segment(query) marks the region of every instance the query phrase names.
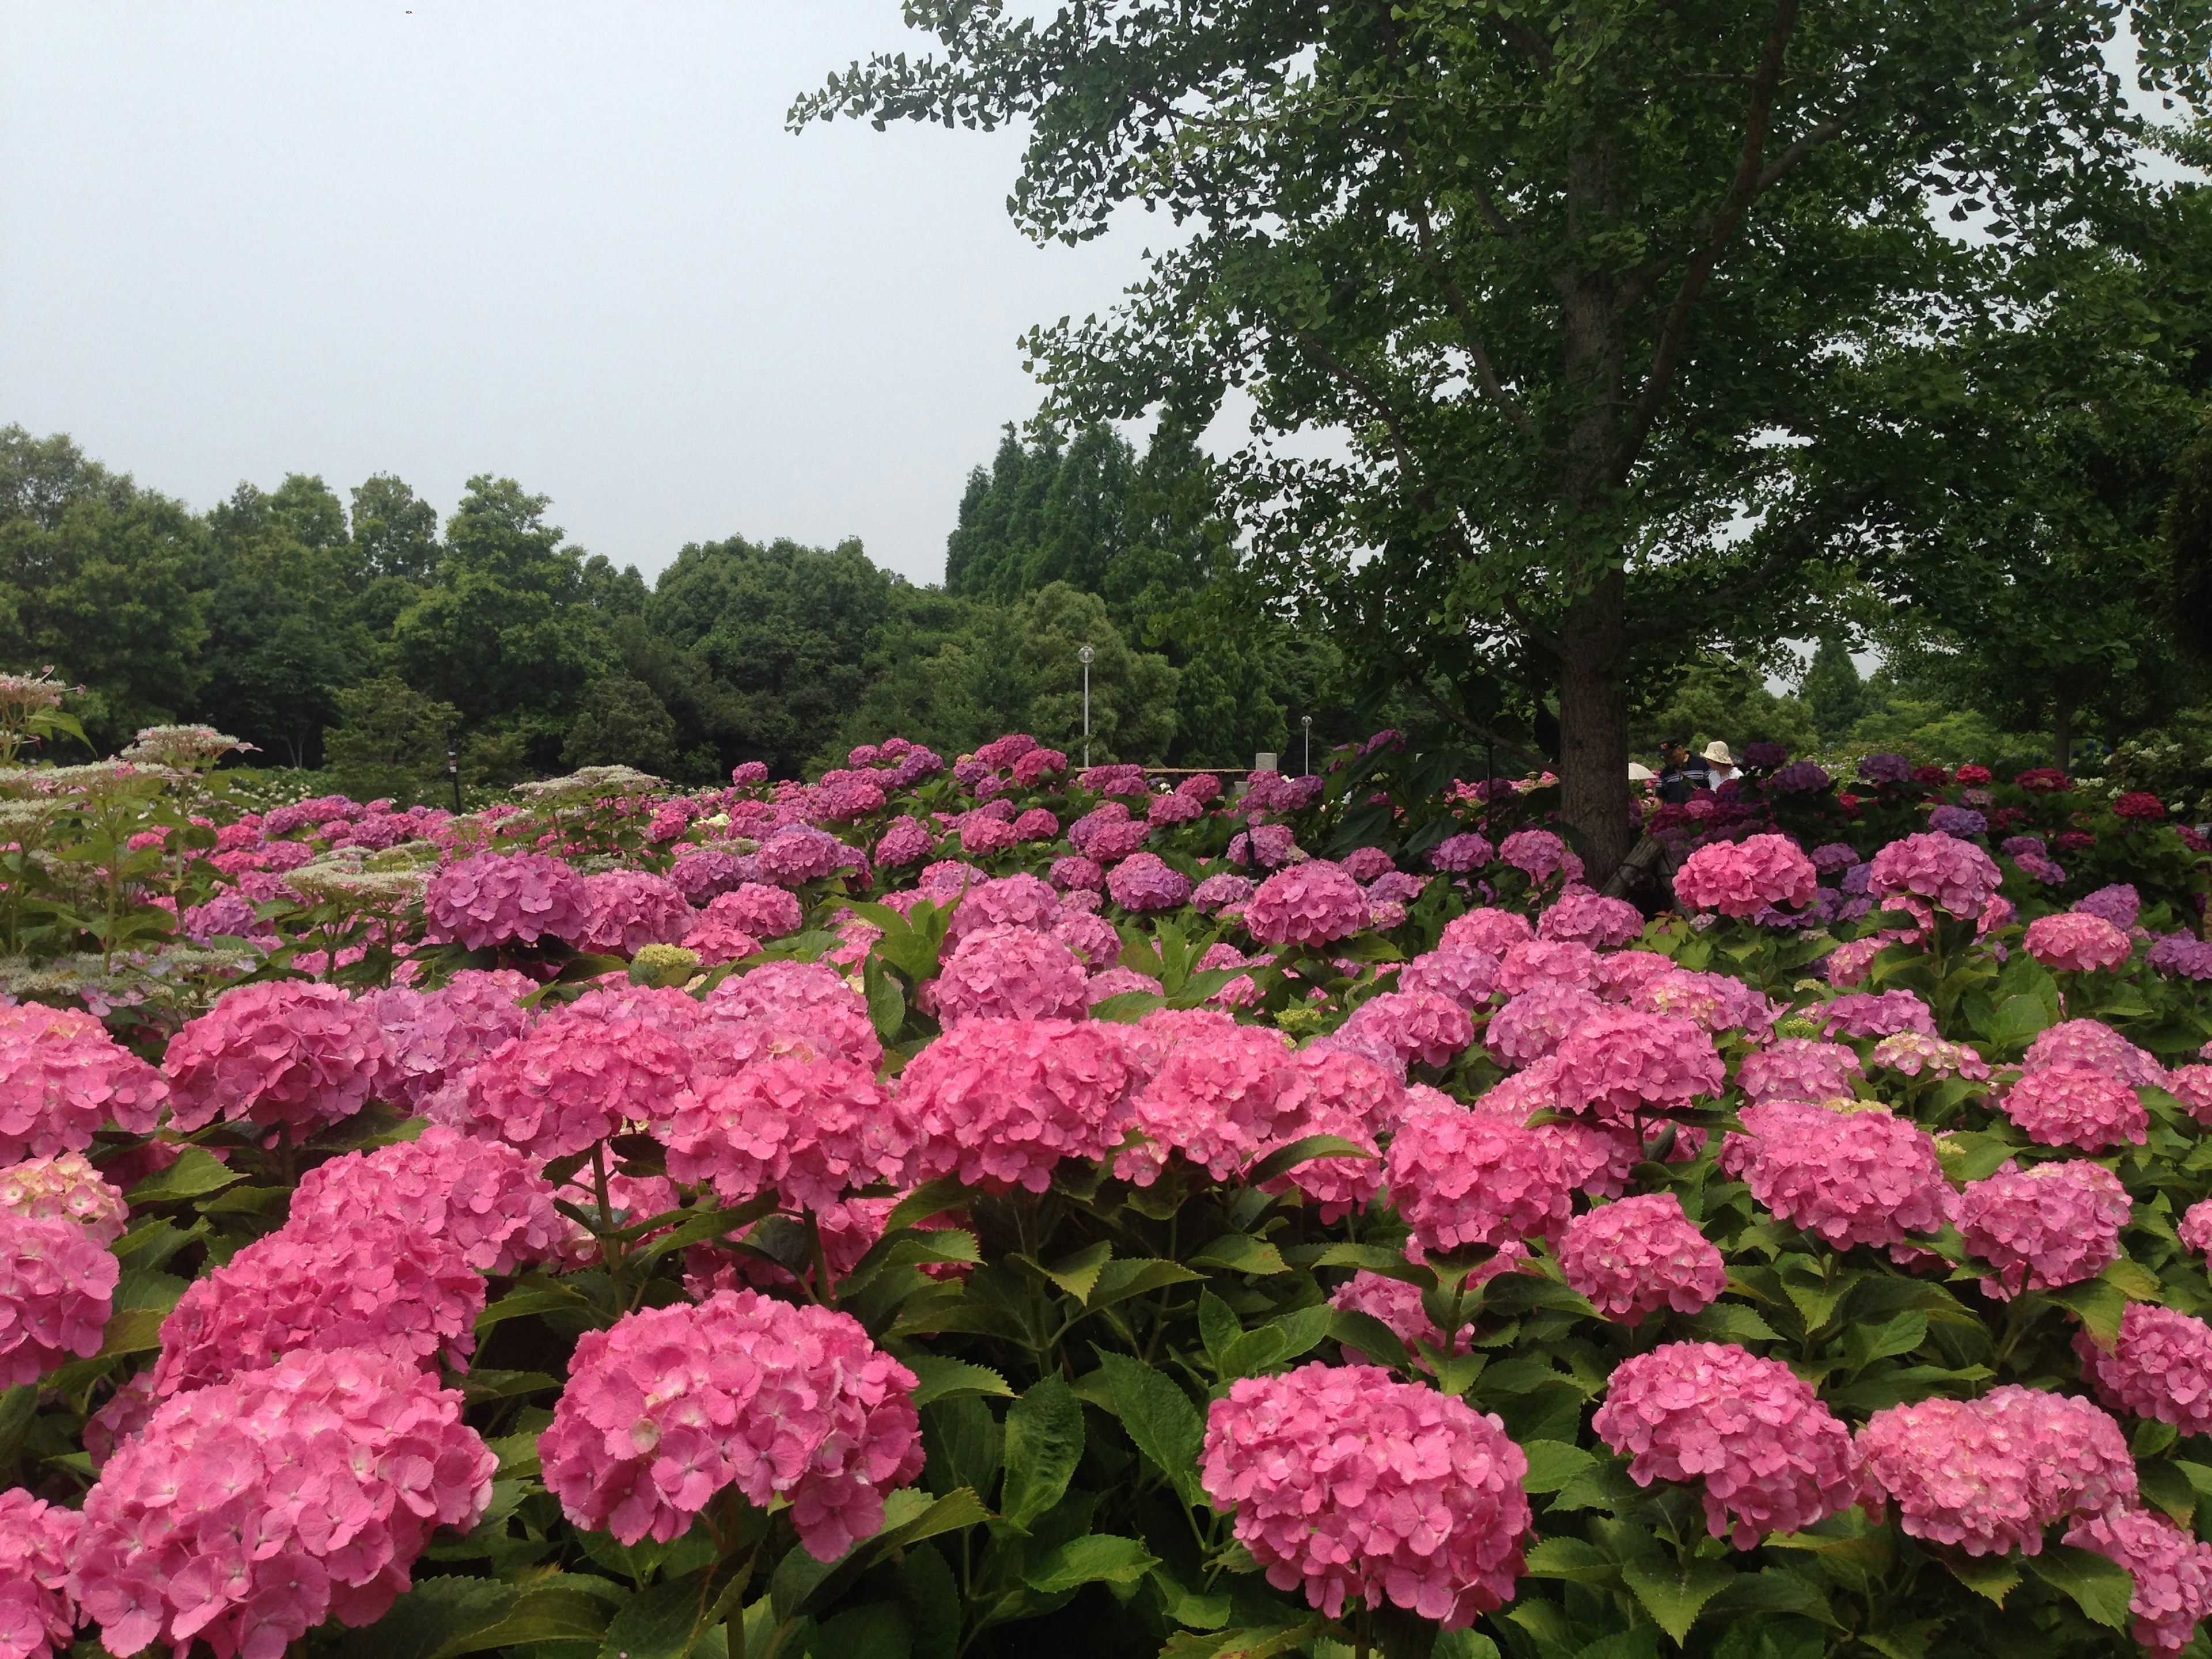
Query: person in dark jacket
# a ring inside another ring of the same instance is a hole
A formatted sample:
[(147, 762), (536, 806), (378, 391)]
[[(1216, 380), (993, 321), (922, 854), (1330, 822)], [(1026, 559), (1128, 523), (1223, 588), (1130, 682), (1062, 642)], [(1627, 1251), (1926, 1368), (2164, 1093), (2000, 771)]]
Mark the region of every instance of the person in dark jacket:
[(1692, 753), (1685, 737), (1668, 737), (1661, 744), (1662, 765), (1654, 790), (1662, 802), (1678, 805), (1686, 803), (1696, 790), (1714, 788), (1715, 781), (1711, 763), (1704, 756)]

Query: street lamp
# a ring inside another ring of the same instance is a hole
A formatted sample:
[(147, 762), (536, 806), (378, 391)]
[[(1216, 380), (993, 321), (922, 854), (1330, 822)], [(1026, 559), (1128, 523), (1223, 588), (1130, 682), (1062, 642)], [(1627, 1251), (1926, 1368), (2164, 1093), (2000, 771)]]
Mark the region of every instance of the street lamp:
[(1311, 776), (1311, 763), (1310, 747), (1313, 720), (1310, 714), (1302, 716), (1304, 740), (1304, 775)]
[(455, 747), (449, 745), (447, 751), (447, 769), (452, 787), (456, 816), (459, 816), (463, 811), (462, 799), (458, 771), (458, 752)]
[(1090, 745), (1091, 720), (1091, 667), (1095, 657), (1095, 651), (1087, 644), (1080, 647), (1078, 655), (1083, 668), (1083, 728), (1084, 744), (1083, 763), (1086, 770), (1091, 765)]

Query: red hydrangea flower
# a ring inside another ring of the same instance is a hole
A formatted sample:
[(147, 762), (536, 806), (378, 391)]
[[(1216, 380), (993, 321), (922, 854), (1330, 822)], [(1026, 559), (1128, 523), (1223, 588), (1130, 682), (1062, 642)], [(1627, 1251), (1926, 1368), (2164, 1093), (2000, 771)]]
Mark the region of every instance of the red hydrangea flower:
[(398, 1092), (398, 1076), (374, 1005), (356, 1001), (337, 986), (291, 981), (257, 982), (228, 990), (204, 1015), (187, 1023), (168, 1044), (162, 1067), (170, 1085), (173, 1124), (184, 1132), (197, 1130), (222, 1117), (283, 1130), (296, 1145), (319, 1129), (357, 1114), (372, 1097)]
[(2130, 1200), (2117, 1176), (2101, 1165), (2081, 1159), (2006, 1169), (1966, 1186), (1960, 1196), (1957, 1224), (1968, 1248), (1996, 1271), (1980, 1283), (1984, 1294), (2007, 1300), (2026, 1289), (2055, 1289), (2093, 1278), (2118, 1258), (2120, 1231), (2130, 1216)]
[(1131, 1097), (1139, 1079), (1125, 1027), (1084, 1020), (1015, 1020), (977, 1018), (964, 1021), (917, 1054), (896, 1081), (900, 1109), (914, 1139), (917, 1181), (957, 1174), (963, 1185), (1001, 1192), (1018, 1187), (1042, 1193), (1063, 1158), (1102, 1164), (1118, 1148), (1133, 1120)]
[(2139, 822), (2156, 822), (2166, 817), (2166, 808), (2154, 795), (2143, 792), (2130, 792), (2122, 794), (2114, 801), (2111, 809), (2116, 817)]
[(2185, 1435), (2212, 1430), (2212, 1326), (2169, 1306), (2136, 1303), (2126, 1307), (2115, 1346), (2108, 1353), (2084, 1329), (2075, 1332), (2075, 1347), (2082, 1362), (2084, 1377), (2108, 1405), (2178, 1426)]
[(485, 852), (447, 866), (432, 877), (425, 894), (424, 907), (431, 942), (455, 941), (473, 951), (515, 943), (533, 944), (542, 938), (569, 939), (580, 935), (589, 925), (591, 904), (584, 878), (562, 860), (537, 854), (503, 854)]
[(1572, 1218), (1560, 1236), (1557, 1257), (1568, 1284), (1588, 1297), (1601, 1316), (1634, 1326), (1646, 1314), (1667, 1307), (1684, 1315), (1698, 1313), (1716, 1300), (1727, 1284), (1726, 1267), (1721, 1253), (1684, 1214), (1679, 1200), (1672, 1192), (1626, 1197)]
[(33, 1218), (0, 1208), (0, 1389), (31, 1383), (73, 1358), (90, 1358), (100, 1351), (120, 1270), (118, 1261), (99, 1239), (72, 1220), (57, 1218)]
[(1784, 834), (1753, 835), (1740, 843), (1716, 842), (1691, 852), (1676, 873), (1674, 884), (1677, 897), (1695, 910), (1715, 910), (1733, 917), (1747, 917), (1769, 906), (1798, 908), (1812, 902), (1819, 882), (1814, 865), (1793, 839)]

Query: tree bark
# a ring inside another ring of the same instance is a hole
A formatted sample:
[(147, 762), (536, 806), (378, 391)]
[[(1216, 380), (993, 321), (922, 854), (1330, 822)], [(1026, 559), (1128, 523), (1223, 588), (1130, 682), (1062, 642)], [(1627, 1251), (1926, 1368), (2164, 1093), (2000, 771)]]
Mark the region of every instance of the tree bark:
[(2054, 712), (2054, 764), (2062, 773), (2070, 769), (2071, 731), (2073, 709), (2069, 702), (2062, 698), (2057, 702)]
[(1617, 673), (1626, 641), (1625, 576), (1617, 569), (1607, 573), (1564, 617), (1560, 630), (1560, 776), (1562, 817), (1581, 836), (1588, 882), (1601, 887), (1625, 860), (1636, 837), (1626, 769), (1627, 741), (1626, 698)]

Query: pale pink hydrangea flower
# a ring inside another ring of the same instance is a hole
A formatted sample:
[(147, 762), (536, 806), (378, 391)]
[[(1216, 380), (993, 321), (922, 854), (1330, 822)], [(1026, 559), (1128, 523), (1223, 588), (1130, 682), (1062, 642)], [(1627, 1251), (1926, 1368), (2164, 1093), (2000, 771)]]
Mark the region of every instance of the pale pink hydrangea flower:
[(1385, 1601), (1455, 1629), (1511, 1600), (1534, 1528), (1523, 1484), (1528, 1461), (1496, 1419), (1425, 1385), (1398, 1382), (1382, 1369), (1314, 1363), (1279, 1376), (1241, 1379), (1210, 1407), (1200, 1471), (1205, 1491), (1216, 1507), (1235, 1511), (1235, 1534), (1279, 1590), (1303, 1588), (1310, 1605), (1335, 1618), (1349, 1605), (1381, 1606)]
[(1197, 884), (1191, 896), (1192, 904), (1204, 914), (1213, 915), (1231, 905), (1241, 905), (1248, 902), (1255, 890), (1255, 884), (1248, 878), (1231, 872), (1222, 872), (1210, 876)]
[(523, 1036), (507, 1042), (466, 1073), (460, 1126), (495, 1136), (538, 1158), (550, 1159), (580, 1152), (619, 1131), (626, 1121), (650, 1121), (667, 1114), (693, 1070), (687, 1036), (646, 1017), (605, 1018), (580, 1002), (550, 1015)]
[(1030, 1019), (1079, 1017), (1086, 1010), (1087, 976), (1073, 950), (1052, 934), (1018, 926), (991, 925), (967, 934), (943, 959), (939, 976), (930, 983), (930, 1000), (947, 1026), (974, 1018)]
[(1558, 1044), (1555, 1085), (1562, 1109), (1613, 1122), (1632, 1122), (1644, 1115), (1682, 1109), (1697, 1098), (1717, 1094), (1726, 1085), (1725, 1067), (1710, 1036), (1693, 1022), (1678, 1016), (1607, 1009), (1579, 1024)]
[(1856, 1443), (1874, 1508), (1885, 1499), (1898, 1504), (1902, 1529), (1910, 1535), (1960, 1549), (1970, 1556), (2041, 1553), (2046, 1526), (2077, 1515), (2098, 1513), (2135, 1498), (2136, 1470), (2117, 1422), (2088, 1401), (2006, 1384), (1976, 1400), (1934, 1399), (1879, 1410), (1859, 1431)]
[(2093, 1154), (2124, 1141), (2142, 1146), (2147, 1139), (2149, 1115), (2133, 1088), (2104, 1073), (2077, 1066), (2060, 1065), (2030, 1072), (1996, 1102), (2000, 1109), (2033, 1140), (2043, 1145), (2074, 1146)]
[(1932, 1037), (1938, 1035), (1931, 1009), (1911, 991), (1898, 990), (1877, 994), (1855, 993), (1837, 997), (1825, 1004), (1815, 1004), (1807, 1011), (1830, 1035), (1861, 1039), (1880, 1039), (1909, 1030)]
[(268, 1366), (295, 1350), (370, 1349), (419, 1365), (464, 1368), (474, 1347), (474, 1322), (486, 1304), (486, 1283), (452, 1239), (424, 1236), (404, 1220), (380, 1216), (373, 1220), (292, 1224), (243, 1248), (227, 1263), (192, 1283), (161, 1326), (161, 1351), (155, 1369), (155, 1391), (164, 1397), (200, 1389)]
[(471, 951), (515, 944), (533, 944), (544, 938), (569, 939), (580, 935), (590, 924), (591, 904), (585, 878), (563, 860), (543, 854), (483, 853), (447, 865), (430, 879), (423, 901), (431, 942), (456, 941)]
[(155, 1068), (115, 1042), (97, 1018), (83, 1011), (26, 1003), (0, 1008), (0, 1159), (8, 1162), (82, 1150), (91, 1145), (97, 1129), (108, 1121), (136, 1135), (151, 1132), (169, 1092), (167, 1083)]
[(1271, 945), (1320, 945), (1357, 933), (1367, 926), (1367, 901), (1358, 884), (1337, 865), (1321, 860), (1313, 860), (1275, 872), (1261, 883), (1249, 899), (1244, 916), (1245, 927), (1257, 939)]
[(1608, 950), (1628, 945), (1644, 934), (1644, 920), (1634, 904), (1624, 900), (1602, 896), (1586, 889), (1565, 892), (1543, 912), (1537, 927), (1540, 939), (1578, 943), (1596, 950)]
[(1135, 1125), (1147, 1139), (1121, 1153), (1115, 1164), (1115, 1175), (1142, 1186), (1156, 1181), (1170, 1153), (1177, 1152), (1218, 1181), (1230, 1179), (1275, 1146), (1301, 1139), (1313, 1098), (1315, 1082), (1282, 1034), (1256, 1026), (1235, 1025), (1224, 1031), (1201, 1036), (1172, 1048), (1135, 1099)]
[(2108, 1405), (2178, 1426), (2185, 1435), (2212, 1431), (2212, 1328), (2201, 1320), (2169, 1307), (2135, 1302), (2125, 1309), (2116, 1345), (2107, 1352), (2084, 1329), (2075, 1332), (2075, 1347), (2081, 1360), (2084, 1377)]
[(1723, 1171), (1745, 1182), (1763, 1206), (1839, 1249), (1861, 1243), (1899, 1249), (1910, 1234), (1935, 1234), (1952, 1218), (1956, 1198), (1945, 1178), (1936, 1145), (1924, 1130), (1881, 1108), (1841, 1111), (1800, 1102), (1771, 1101), (1745, 1108), (1739, 1115), (1746, 1133), (1727, 1136), (1719, 1160)]
[(671, 881), (647, 872), (623, 868), (592, 874), (584, 878), (587, 909), (585, 926), (569, 939), (579, 950), (629, 957), (647, 944), (678, 942), (690, 927), (694, 919), (690, 904)]
[(1685, 1483), (1701, 1477), (1709, 1531), (1748, 1550), (1766, 1533), (1798, 1531), (1857, 1502), (1861, 1482), (1850, 1434), (1789, 1366), (1727, 1343), (1669, 1343), (1624, 1361), (1613, 1373), (1605, 1401), (1593, 1416), (1592, 1429), (1614, 1452), (1631, 1456), (1630, 1475), (1642, 1486), (1659, 1478)]
[(416, 1140), (336, 1158), (303, 1175), (290, 1202), (289, 1226), (297, 1231), (386, 1218), (402, 1222), (417, 1236), (447, 1238), (459, 1247), (471, 1268), (495, 1276), (513, 1273), (525, 1264), (571, 1260), (579, 1255), (578, 1227), (555, 1208), (555, 1190), (534, 1160), (505, 1143), (463, 1135), (450, 1127), (433, 1123)]
[(709, 1181), (726, 1203), (738, 1204), (773, 1188), (792, 1209), (820, 1209), (833, 1206), (851, 1190), (903, 1177), (911, 1139), (872, 1071), (842, 1060), (782, 1055), (753, 1061), (730, 1077), (702, 1081), (679, 1097), (671, 1116), (653, 1131), (666, 1147), (670, 1178), (683, 1182)]
[(0, 1491), (0, 1659), (46, 1659), (52, 1653), (69, 1650), (77, 1620), (76, 1605), (70, 1589), (70, 1565), (82, 1520), (81, 1513), (47, 1504), (20, 1488)]
[(1824, 959), (1823, 968), (1827, 982), (1833, 987), (1843, 988), (1860, 983), (1864, 978), (1873, 960), (1892, 941), (1878, 936), (1870, 936), (1841, 944)]
[(914, 1401), (915, 1374), (873, 1346), (858, 1320), (823, 1307), (797, 1307), (739, 1289), (717, 1291), (702, 1303), (639, 1311), (580, 1339), (552, 1424), (538, 1439), (545, 1480), (574, 1526), (610, 1532), (622, 1544), (681, 1536), (719, 1491), (732, 1486), (757, 1509), (786, 1497), (801, 1545), (817, 1560), (830, 1561), (882, 1527), (884, 1493), (918, 1477), (925, 1458)]
[(1118, 1147), (1133, 1121), (1132, 1096), (1139, 1081), (1129, 1028), (1085, 1020), (1008, 1020), (978, 1018), (963, 1022), (918, 1053), (896, 1081), (898, 1106), (914, 1139), (916, 1180), (957, 1175), (963, 1185), (1000, 1193), (1016, 1187), (1042, 1193), (1063, 1158), (1102, 1164)]
[(2212, 1548), (2162, 1516), (2147, 1510), (2118, 1508), (2081, 1516), (2064, 1535), (2066, 1544), (2095, 1551), (2126, 1568), (2134, 1580), (2130, 1607), (2133, 1638), (2154, 1656), (2178, 1656), (2190, 1644), (2202, 1620), (2212, 1610)]
[(1854, 1097), (1854, 1081), (1864, 1073), (1856, 1053), (1844, 1045), (1803, 1038), (1785, 1038), (1745, 1057), (1739, 1069), (1735, 1084), (1753, 1103), (1772, 1099), (1789, 1099), (1817, 1103)]
[(1984, 1294), (2007, 1300), (2026, 1290), (2056, 1289), (2094, 1277), (2119, 1257), (2119, 1233), (2130, 1214), (2130, 1201), (2117, 1175), (2086, 1159), (2033, 1164), (2024, 1170), (2010, 1165), (1985, 1179), (1968, 1183), (1960, 1196), (1957, 1224), (1968, 1248), (1996, 1272), (1980, 1282)]
[(1716, 842), (1691, 852), (1674, 875), (1675, 896), (1693, 910), (1716, 910), (1728, 916), (1746, 918), (1769, 906), (1797, 908), (1811, 902), (1818, 885), (1818, 872), (1795, 841), (1786, 835), (1771, 833), (1751, 836), (1740, 843)]
[(1560, 1148), (1555, 1139), (1498, 1115), (1464, 1111), (1455, 1107), (1446, 1109), (1413, 1110), (1402, 1121), (1385, 1155), (1383, 1176), (1393, 1204), (1423, 1250), (1446, 1253), (1556, 1235), (1568, 1220), (1572, 1189)]
[(129, 1656), (157, 1642), (183, 1654), (198, 1638), (219, 1659), (282, 1659), (292, 1644), (331, 1616), (356, 1629), (376, 1622), (404, 1589), (434, 1528), (469, 1532), (488, 1509), (497, 1459), (461, 1419), (461, 1392), (386, 1354), (351, 1351), (295, 1352), (274, 1365), (167, 1401), (141, 1435), (118, 1448), (87, 1496), (75, 1559), (75, 1593), (108, 1653)]
[(2120, 968), (2129, 961), (2133, 944), (2127, 933), (2100, 916), (2081, 913), (2057, 913), (2040, 917), (2027, 926), (2023, 942), (2026, 951), (2045, 967), (2057, 970), (2092, 971)]
[(1540, 987), (1510, 999), (1492, 1016), (1484, 1036), (1486, 1048), (1505, 1065), (1524, 1066), (1553, 1054), (1569, 1033), (1605, 1011), (1606, 1006), (1589, 991), (1571, 986)]
[(85, 1228), (65, 1218), (33, 1218), (0, 1208), (0, 1389), (31, 1383), (72, 1359), (89, 1358), (99, 1352), (121, 1270), (117, 1258)]
[(1523, 915), (1492, 908), (1476, 908), (1447, 923), (1439, 939), (1439, 947), (1465, 947), (1501, 958), (1514, 944), (1536, 937), (1535, 927)]
[(2023, 1070), (2030, 1073), (2062, 1066), (2076, 1066), (2112, 1075), (2131, 1087), (2167, 1087), (2168, 1073), (2151, 1054), (2099, 1020), (2078, 1018), (2045, 1029), (2032, 1042), (2022, 1061)]
[(1467, 1009), (1447, 996), (1428, 990), (1401, 990), (1379, 994), (1359, 1005), (1346, 1021), (1341, 1032), (1351, 1036), (1372, 1036), (1390, 1048), (1404, 1062), (1416, 1061), (1435, 1067), (1444, 1066), (1474, 1042), (1474, 1026)]
[(64, 1153), (54, 1158), (30, 1159), (0, 1170), (0, 1210), (28, 1218), (67, 1220), (81, 1226), (95, 1243), (106, 1248), (122, 1237), (128, 1225), (129, 1206), (122, 1192), (102, 1178), (97, 1170), (79, 1153)]
[(1869, 1060), (1877, 1068), (1889, 1068), (1917, 1079), (1923, 1071), (1938, 1077), (1956, 1076), (1976, 1081), (1985, 1081), (1992, 1075), (1988, 1063), (1972, 1048), (1912, 1030), (1893, 1034), (1877, 1042)]
[(1629, 950), (1601, 955), (1598, 963), (1595, 989), (1605, 1000), (1618, 1002), (1630, 1002), (1647, 985), (1675, 970), (1672, 959), (1653, 951)]
[(1597, 978), (1599, 958), (1588, 945), (1571, 941), (1539, 939), (1518, 941), (1507, 948), (1498, 964), (1495, 989), (1508, 998), (1540, 987), (1568, 987), (1585, 990), (1594, 990)]
[(172, 1121), (178, 1129), (191, 1133), (222, 1118), (282, 1130), (297, 1145), (321, 1128), (357, 1114), (371, 1097), (397, 1091), (397, 1077), (375, 1009), (334, 986), (293, 981), (252, 983), (224, 992), (207, 1013), (187, 1023), (167, 1045), (163, 1068), (170, 1086)]
[(1587, 1297), (1602, 1316), (1634, 1326), (1647, 1314), (1666, 1307), (1684, 1315), (1698, 1313), (1716, 1300), (1726, 1285), (1727, 1273), (1723, 1255), (1684, 1214), (1679, 1200), (1672, 1192), (1626, 1197), (1571, 1219), (1559, 1237), (1557, 1257), (1568, 1284)]
[(1958, 919), (1977, 918), (2002, 884), (2002, 872), (1986, 851), (1975, 843), (1939, 832), (1926, 832), (1893, 841), (1875, 854), (1869, 874), (1869, 891), (1879, 899), (1903, 896), (1917, 897)]
[(1400, 970), (1396, 988), (1402, 992), (1430, 992), (1443, 995), (1470, 1012), (1486, 1001), (1496, 986), (1498, 960), (1484, 952), (1457, 946), (1441, 946), (1437, 950), (1412, 957)]

